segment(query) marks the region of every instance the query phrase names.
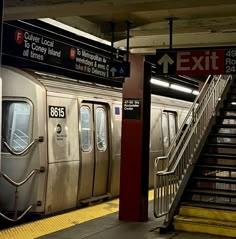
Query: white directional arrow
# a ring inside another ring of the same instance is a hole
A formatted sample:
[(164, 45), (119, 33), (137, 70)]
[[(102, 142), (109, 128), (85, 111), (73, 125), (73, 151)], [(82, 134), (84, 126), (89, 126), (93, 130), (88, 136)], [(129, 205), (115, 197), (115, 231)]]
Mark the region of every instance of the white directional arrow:
[(169, 58), (171, 57), (167, 54), (164, 54), (161, 59), (157, 62), (159, 65), (163, 65), (163, 73), (166, 74), (168, 73), (168, 69), (169, 63), (171, 66), (174, 62), (172, 58)]
[(111, 74), (112, 72), (112, 77), (114, 77), (116, 72), (117, 72), (116, 68), (114, 67), (113, 66), (110, 70)]

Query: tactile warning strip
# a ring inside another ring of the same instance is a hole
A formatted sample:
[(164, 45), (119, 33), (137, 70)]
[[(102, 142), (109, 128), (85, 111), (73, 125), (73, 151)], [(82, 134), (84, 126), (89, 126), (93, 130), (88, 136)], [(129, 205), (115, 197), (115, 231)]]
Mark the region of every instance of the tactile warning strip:
[[(113, 200), (108, 202), (80, 209), (74, 211), (59, 215), (40, 220), (29, 223), (0, 231), (0, 239), (32, 239), (48, 234), (70, 227), (75, 225), (113, 213), (118, 211), (119, 207), (119, 199)], [(153, 200), (153, 191), (149, 191), (149, 200)]]

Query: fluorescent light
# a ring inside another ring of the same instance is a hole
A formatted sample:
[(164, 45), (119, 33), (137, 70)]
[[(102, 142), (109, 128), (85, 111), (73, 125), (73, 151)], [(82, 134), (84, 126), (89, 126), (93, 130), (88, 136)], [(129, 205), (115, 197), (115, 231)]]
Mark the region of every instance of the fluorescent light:
[(232, 105), (236, 105), (236, 102), (231, 102)]
[(94, 36), (93, 35), (80, 30), (65, 24), (50, 18), (40, 18), (42, 19), (37, 19), (39, 20), (55, 26), (65, 30), (73, 33), (80, 36), (102, 43), (110, 46), (111, 44), (112, 43), (108, 41), (98, 37)]
[(152, 77), (150, 82), (153, 84), (158, 85), (164, 87), (169, 87), (170, 85), (168, 82), (156, 79), (153, 78)]
[(199, 95), (199, 91), (195, 90), (193, 90), (192, 93), (194, 95)]
[(170, 88), (172, 88), (172, 89), (187, 93), (192, 93), (192, 89), (184, 87), (179, 85), (173, 84), (171, 84)]

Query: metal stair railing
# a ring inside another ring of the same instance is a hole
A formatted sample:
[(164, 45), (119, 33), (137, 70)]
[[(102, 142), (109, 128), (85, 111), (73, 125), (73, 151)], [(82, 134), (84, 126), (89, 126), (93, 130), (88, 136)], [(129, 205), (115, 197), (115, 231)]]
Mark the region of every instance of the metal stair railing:
[[(199, 94), (195, 99), (191, 107), (182, 124), (176, 135), (171, 143), (171, 144), (167, 152), (167, 155), (159, 157), (156, 158), (155, 163), (155, 165), (157, 166), (156, 170), (157, 169), (159, 168), (159, 162), (164, 160), (168, 162), (165, 163), (168, 165), (169, 160), (172, 156), (175, 151), (175, 148), (178, 143), (180, 142), (178, 142), (180, 139), (182, 144), (183, 142), (183, 135), (185, 131), (186, 133), (188, 129), (186, 127), (184, 131), (183, 132), (184, 125), (188, 124), (194, 114), (195, 108), (197, 107), (199, 99), (203, 97), (202, 96), (203, 94), (207, 94), (207, 92), (206, 88), (210, 89), (209, 88), (208, 86), (211, 79), (211, 75), (209, 75), (202, 88)], [(182, 139), (180, 138), (182, 137)], [(182, 136), (181, 135), (182, 133)]]
[[(160, 217), (165, 216), (165, 225), (168, 226), (173, 216), (189, 176), (190, 176), (193, 165), (197, 159), (197, 154), (203, 140), (203, 136), (206, 134), (210, 120), (214, 116), (216, 108), (220, 101), (226, 87), (233, 77), (229, 76), (225, 79), (221, 75), (219, 76), (208, 77), (200, 93), (194, 102), (181, 127), (173, 141), (166, 156), (162, 157), (158, 157), (155, 161), (154, 197), (154, 213), (155, 217)], [(167, 166), (164, 170), (158, 171), (158, 162), (164, 158), (167, 162)], [(183, 127), (187, 124), (187, 127), (183, 131)]]

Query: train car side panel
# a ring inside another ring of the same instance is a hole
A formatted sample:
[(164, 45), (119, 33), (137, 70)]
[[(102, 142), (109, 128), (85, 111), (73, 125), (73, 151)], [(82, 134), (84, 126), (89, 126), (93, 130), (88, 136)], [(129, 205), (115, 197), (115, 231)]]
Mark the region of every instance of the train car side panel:
[(72, 97), (68, 95), (49, 93), (47, 100), (48, 120), (48, 165), (49, 163), (46, 203), (46, 213), (51, 213), (67, 209), (76, 207), (76, 202), (78, 187), (79, 161), (78, 123), (78, 106), (76, 97)]

